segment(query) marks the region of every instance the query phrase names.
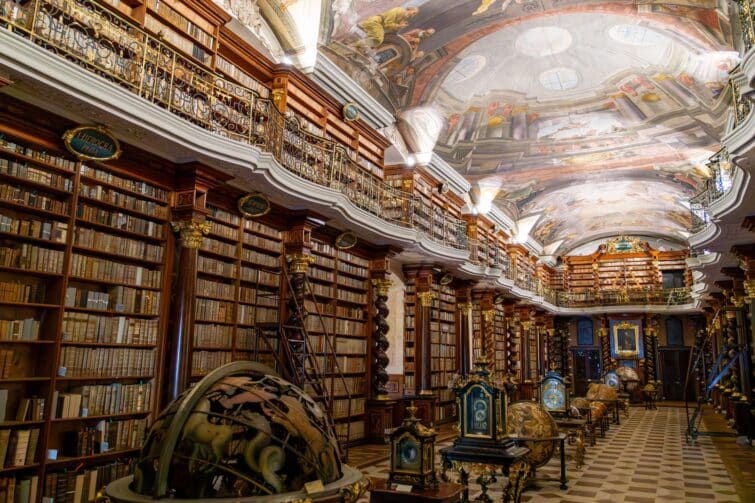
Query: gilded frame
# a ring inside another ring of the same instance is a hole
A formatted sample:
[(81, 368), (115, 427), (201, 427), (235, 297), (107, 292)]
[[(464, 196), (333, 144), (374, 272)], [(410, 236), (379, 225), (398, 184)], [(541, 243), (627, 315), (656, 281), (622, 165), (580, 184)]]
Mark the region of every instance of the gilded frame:
[(611, 352), (613, 357), (624, 359), (640, 358), (643, 356), (642, 345), (642, 337), (641, 322), (638, 320), (624, 320), (611, 322)]
[[(100, 125), (82, 125), (68, 130), (62, 136), (64, 144), (67, 150), (81, 161), (105, 162), (119, 158), (123, 152), (119, 141), (109, 129)], [(102, 157), (94, 157), (80, 152), (73, 148), (72, 143), (75, 137), (80, 133), (89, 130), (95, 131), (107, 137), (114, 144), (115, 152), (108, 156)]]

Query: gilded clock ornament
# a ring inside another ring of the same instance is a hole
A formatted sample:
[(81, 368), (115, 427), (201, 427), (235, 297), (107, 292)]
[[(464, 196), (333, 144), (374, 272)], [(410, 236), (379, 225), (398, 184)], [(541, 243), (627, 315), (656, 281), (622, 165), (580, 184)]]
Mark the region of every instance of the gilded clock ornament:
[(434, 429), (425, 427), (415, 415), (417, 410), (412, 401), (406, 409), (407, 415), (402, 424), (389, 433), (388, 438), (391, 448), (391, 458), (388, 484), (408, 484), (422, 489), (437, 487), (438, 480), (435, 474), (435, 443), (436, 433)]
[(568, 387), (566, 382), (557, 371), (548, 371), (545, 375), (540, 383), (540, 390), (541, 404), (549, 413), (560, 413), (565, 414), (569, 409), (569, 400)]

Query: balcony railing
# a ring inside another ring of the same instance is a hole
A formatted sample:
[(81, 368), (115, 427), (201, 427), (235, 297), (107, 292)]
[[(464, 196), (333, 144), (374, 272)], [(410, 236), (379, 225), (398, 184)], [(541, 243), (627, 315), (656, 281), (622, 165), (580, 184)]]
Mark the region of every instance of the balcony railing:
[(663, 289), (641, 289), (622, 288), (620, 289), (612, 289), (594, 290), (583, 292), (570, 292), (558, 291), (556, 297), (557, 305), (561, 307), (577, 307), (623, 305), (665, 305), (672, 306), (688, 304), (692, 301), (689, 289), (685, 288)]
[(282, 115), (270, 99), (260, 97), (257, 92), (226, 79), (179, 53), (161, 40), (150, 35), (128, 20), (95, 2), (87, 0), (35, 0), (21, 4), (8, 0), (0, 0), (0, 21), (10, 29), (52, 52), (213, 133), (256, 146), (270, 153), (288, 170), (315, 183), (338, 190), (347, 196), (354, 204), (384, 220), (410, 228), (413, 221), (412, 208), (418, 203), (415, 196), (392, 187), (359, 167), (345, 147), (303, 130), (296, 119)]
[(733, 169), (734, 166), (729, 159), (728, 154), (724, 148), (711, 157), (707, 165), (711, 173), (711, 177), (705, 181), (705, 185), (701, 191), (690, 199), (690, 209), (692, 216), (692, 232), (698, 232), (710, 223), (710, 219), (709, 208), (711, 204), (723, 196), (732, 187)]
[(735, 0), (739, 6), (738, 15), (741, 27), (743, 41), (745, 50), (749, 50), (755, 43), (755, 14), (751, 0)]

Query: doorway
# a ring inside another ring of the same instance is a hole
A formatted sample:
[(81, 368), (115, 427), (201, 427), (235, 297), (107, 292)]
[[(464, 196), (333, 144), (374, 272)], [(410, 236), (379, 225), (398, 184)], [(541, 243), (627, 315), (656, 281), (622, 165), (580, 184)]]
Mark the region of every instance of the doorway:
[[(663, 395), (665, 400), (674, 401), (684, 401), (684, 392), (683, 388), (686, 377), (691, 349), (688, 347), (663, 347), (659, 348), (661, 368), (661, 377), (663, 389)], [(694, 400), (696, 395), (695, 392), (694, 379), (691, 379), (688, 386), (687, 395), (687, 400)]]
[(601, 377), (601, 366), (600, 353), (598, 349), (585, 349), (573, 348), (574, 374), (574, 390), (575, 396), (585, 396), (590, 382), (599, 380)]

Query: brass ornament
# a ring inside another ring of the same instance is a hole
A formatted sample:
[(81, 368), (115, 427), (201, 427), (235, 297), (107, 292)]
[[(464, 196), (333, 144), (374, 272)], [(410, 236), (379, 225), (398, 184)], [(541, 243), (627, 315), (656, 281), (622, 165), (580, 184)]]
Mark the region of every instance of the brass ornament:
[(466, 302), (468, 303), (458, 303), (456, 307), (462, 314), (463, 315), (467, 315), (471, 312), (472, 308), (472, 303)]
[(420, 307), (432, 307), (432, 301), (435, 297), (435, 293), (431, 291), (425, 291), (423, 292), (418, 292), (416, 295), (420, 302)]
[(315, 259), (313, 256), (305, 254), (292, 254), (290, 255), (286, 255), (286, 260), (289, 264), (289, 271), (293, 274), (306, 274), (308, 271), (309, 265), (315, 261)]
[(171, 227), (175, 233), (179, 233), (179, 243), (181, 247), (192, 249), (200, 249), (203, 239), (203, 237), (209, 233), (211, 228), (211, 223), (192, 220), (190, 221), (183, 221), (171, 222)]
[(495, 313), (495, 310), (491, 309), (490, 310), (486, 310), (482, 311), (483, 320), (487, 323), (491, 323), (493, 321)]
[(392, 281), (388, 279), (372, 279), (371, 282), (374, 288), (374, 291), (377, 296), (386, 297), (388, 296), (389, 290), (392, 285)]
[(350, 486), (343, 488), (339, 491), (339, 495), (343, 503), (354, 503), (370, 488), (370, 481), (366, 476), (359, 481), (350, 485)]

